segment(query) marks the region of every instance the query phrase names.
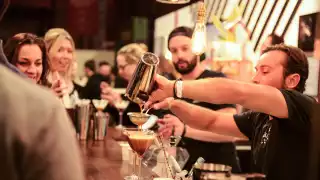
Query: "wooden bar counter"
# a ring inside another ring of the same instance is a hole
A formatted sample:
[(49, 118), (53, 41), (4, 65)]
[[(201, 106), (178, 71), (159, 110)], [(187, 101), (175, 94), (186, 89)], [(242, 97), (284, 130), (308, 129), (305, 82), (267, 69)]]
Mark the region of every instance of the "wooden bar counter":
[[(103, 141), (97, 141), (91, 140), (83, 141), (79, 141), (81, 150), (83, 154), (83, 161), (86, 173), (86, 180), (123, 180), (125, 176), (132, 174), (132, 165), (129, 164), (129, 162), (122, 159), (123, 148), (119, 144), (118, 140), (124, 140), (124, 137), (122, 136), (120, 131), (110, 127), (107, 131), (107, 135)], [(151, 170), (143, 166), (142, 173), (145, 177), (146, 176), (151, 178), (156, 176)]]

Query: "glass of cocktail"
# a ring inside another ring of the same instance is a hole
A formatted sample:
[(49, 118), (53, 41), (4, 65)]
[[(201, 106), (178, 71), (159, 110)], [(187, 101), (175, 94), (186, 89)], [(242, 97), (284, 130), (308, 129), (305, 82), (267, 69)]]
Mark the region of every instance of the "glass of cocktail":
[(149, 148), (153, 143), (156, 136), (154, 132), (150, 130), (142, 130), (138, 128), (126, 128), (125, 127), (124, 132), (127, 137), (129, 144), (133, 151), (135, 151), (136, 154), (138, 158), (139, 162), (138, 180), (142, 180), (143, 178), (141, 174), (142, 159), (144, 154)]
[(129, 103), (129, 101), (121, 100), (122, 101), (118, 101), (115, 103), (115, 107), (118, 109), (119, 115), (119, 125), (121, 129), (123, 125), (123, 114), (124, 110), (128, 107)]

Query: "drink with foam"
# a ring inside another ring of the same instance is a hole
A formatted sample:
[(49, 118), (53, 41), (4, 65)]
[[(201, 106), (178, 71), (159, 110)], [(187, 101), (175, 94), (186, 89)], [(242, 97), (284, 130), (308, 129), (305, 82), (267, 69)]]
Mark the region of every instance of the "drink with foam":
[(137, 131), (135, 132), (129, 132), (128, 139), (129, 143), (131, 147), (139, 156), (143, 156), (143, 155), (145, 152), (150, 146), (153, 143), (154, 139), (154, 135), (152, 134), (146, 134), (145, 132), (141, 131)]
[(127, 136), (127, 137), (129, 144), (133, 151), (135, 151), (140, 162), (139, 165), (139, 172), (138, 176), (140, 180), (141, 177), (141, 168), (142, 158), (144, 154), (149, 148), (152, 144), (155, 138), (155, 134), (153, 131), (147, 130), (142, 130), (138, 128), (126, 128), (125, 127), (124, 132)]

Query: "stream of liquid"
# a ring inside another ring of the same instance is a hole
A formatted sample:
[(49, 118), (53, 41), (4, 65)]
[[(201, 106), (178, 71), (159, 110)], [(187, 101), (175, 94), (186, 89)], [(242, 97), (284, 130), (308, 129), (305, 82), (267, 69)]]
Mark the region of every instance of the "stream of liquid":
[(140, 108), (140, 112), (142, 115), (144, 110), (143, 106), (144, 108), (144, 103), (140, 103), (138, 104)]

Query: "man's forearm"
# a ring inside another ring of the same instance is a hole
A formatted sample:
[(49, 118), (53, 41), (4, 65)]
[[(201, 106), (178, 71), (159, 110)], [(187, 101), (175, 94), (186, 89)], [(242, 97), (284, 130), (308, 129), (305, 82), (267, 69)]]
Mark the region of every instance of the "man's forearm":
[(218, 115), (217, 113), (211, 110), (198, 106), (191, 104), (181, 100), (173, 100), (171, 103), (171, 109), (170, 107), (171, 112), (175, 114), (179, 119), (183, 120), (183, 122), (194, 128), (203, 130), (207, 130), (210, 125), (214, 123), (215, 119)]
[(251, 83), (247, 83), (239, 81), (223, 78), (207, 78), (199, 80), (187, 81), (183, 82), (183, 91), (182, 93), (183, 97), (205, 102), (217, 104), (239, 104), (247, 108), (255, 111), (260, 112), (266, 113), (280, 118), (288, 118), (288, 111), (286, 102), (281, 92), (277, 89), (273, 87), (264, 85), (259, 85)]
[(224, 78), (205, 78), (207, 79), (203, 79), (191, 81), (184, 81), (183, 86), (183, 97), (192, 99), (204, 102), (207, 102), (217, 104), (240, 104), (242, 99), (242, 83), (228, 79)]
[(185, 137), (191, 138), (197, 140), (209, 142), (233, 142), (239, 139), (240, 138), (230, 136), (222, 135), (214, 133), (207, 131), (200, 130), (187, 126), (186, 128), (186, 132)]
[(215, 133), (229, 136), (242, 138), (246, 138), (239, 130), (236, 125), (232, 113), (226, 113), (213, 111), (213, 110), (190, 104), (184, 101), (178, 100), (174, 100), (170, 102), (171, 106), (170, 110), (180, 119), (188, 125), (193, 128), (201, 130), (208, 131)]

